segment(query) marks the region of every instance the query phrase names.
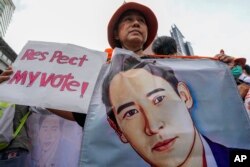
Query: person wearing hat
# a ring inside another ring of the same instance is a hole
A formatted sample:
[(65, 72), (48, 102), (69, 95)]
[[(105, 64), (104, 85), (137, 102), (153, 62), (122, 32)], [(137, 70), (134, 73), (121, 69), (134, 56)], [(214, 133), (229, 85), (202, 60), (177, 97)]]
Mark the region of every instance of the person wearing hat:
[(225, 51), (222, 49), (221, 49), (219, 54), (216, 54), (215, 57), (216, 58), (220, 61), (225, 63), (229, 65), (230, 69), (231, 68), (236, 65), (240, 65), (240, 66), (244, 67), (246, 63), (246, 58), (240, 57), (241, 58), (236, 58), (225, 54)]
[(239, 93), (243, 100), (245, 97), (250, 87), (249, 85), (245, 83), (240, 81), (240, 76), (241, 76), (246, 65), (246, 58), (240, 57), (241, 58), (236, 58), (225, 54), (224, 50), (222, 49), (221, 49), (219, 54), (216, 54), (215, 57), (220, 61), (227, 64), (230, 69), (233, 76), (234, 77), (237, 84), (238, 89)]
[(230, 69), (234, 67), (235, 66), (240, 65), (238, 66), (244, 67), (246, 63), (246, 58), (240, 57), (241, 58), (236, 58), (225, 54), (224, 50), (222, 49), (221, 49), (219, 54), (216, 54), (215, 57), (216, 58), (220, 61), (226, 63), (230, 68)]
[[(155, 15), (151, 9), (141, 4), (133, 2), (127, 2), (120, 6), (113, 15), (110, 20), (108, 24), (107, 33), (108, 41), (112, 50), (116, 47), (126, 49), (134, 52), (138, 55), (143, 57), (144, 55), (143, 51), (152, 43), (156, 36), (158, 27), (158, 23), (157, 19)], [(73, 113), (73, 115), (69, 118), (76, 120), (79, 125), (83, 127), (86, 118), (86, 114), (77, 113)], [(57, 114), (61, 114), (64, 112), (58, 112), (54, 110)], [(69, 113), (63, 113), (67, 115)]]

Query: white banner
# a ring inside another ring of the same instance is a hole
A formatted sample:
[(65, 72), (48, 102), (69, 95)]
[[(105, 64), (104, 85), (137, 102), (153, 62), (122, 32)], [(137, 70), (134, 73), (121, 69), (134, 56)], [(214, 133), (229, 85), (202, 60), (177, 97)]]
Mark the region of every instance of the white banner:
[(86, 113), (88, 108), (95, 84), (102, 65), (105, 63), (106, 57), (106, 53), (92, 50), (74, 45), (68, 44), (33, 41), (29, 41), (24, 47), (13, 65), (14, 72), (9, 80), (0, 85), (0, 100), (5, 101), (9, 101), (13, 103), (34, 106), (59, 109), (83, 113)]

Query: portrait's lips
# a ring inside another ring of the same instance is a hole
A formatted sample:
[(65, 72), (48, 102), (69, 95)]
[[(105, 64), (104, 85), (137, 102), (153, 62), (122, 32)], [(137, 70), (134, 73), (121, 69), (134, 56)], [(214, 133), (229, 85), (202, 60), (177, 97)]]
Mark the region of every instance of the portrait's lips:
[(159, 152), (167, 150), (169, 150), (171, 147), (175, 142), (178, 137), (173, 137), (175, 138), (171, 138), (160, 142), (156, 143), (152, 149), (152, 151), (156, 151)]

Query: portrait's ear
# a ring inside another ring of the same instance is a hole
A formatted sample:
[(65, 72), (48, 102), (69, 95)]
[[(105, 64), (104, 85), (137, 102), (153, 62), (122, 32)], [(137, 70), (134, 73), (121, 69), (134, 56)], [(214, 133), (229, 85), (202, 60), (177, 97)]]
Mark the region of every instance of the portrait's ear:
[(123, 134), (119, 127), (117, 127), (117, 126), (114, 122), (113, 120), (108, 117), (107, 119), (109, 123), (110, 126), (114, 129), (116, 133), (119, 137), (122, 142), (124, 143), (128, 143), (127, 139), (126, 138)]
[(185, 102), (187, 108), (190, 109), (193, 105), (193, 100), (190, 92), (187, 86), (184, 82), (179, 82), (177, 88), (178, 91), (181, 99), (182, 100)]

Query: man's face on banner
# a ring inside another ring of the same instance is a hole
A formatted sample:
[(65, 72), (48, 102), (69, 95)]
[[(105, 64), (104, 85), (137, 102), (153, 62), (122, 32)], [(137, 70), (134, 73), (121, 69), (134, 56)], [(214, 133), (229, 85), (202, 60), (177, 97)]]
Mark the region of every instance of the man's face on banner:
[(134, 149), (149, 163), (154, 166), (177, 166), (182, 164), (187, 159), (189, 154), (193, 147), (195, 135), (193, 123), (188, 110), (185, 104), (167, 81), (160, 77), (154, 75), (143, 69), (133, 69), (128, 71), (117, 74), (110, 83), (110, 98), (112, 105), (114, 108), (114, 113), (122, 134), (120, 139), (124, 142), (129, 142)]
[(57, 142), (60, 137), (60, 122), (58, 118), (56, 117), (47, 116), (43, 121), (40, 128), (40, 133), (39, 133), (42, 149), (45, 151), (49, 149)]

